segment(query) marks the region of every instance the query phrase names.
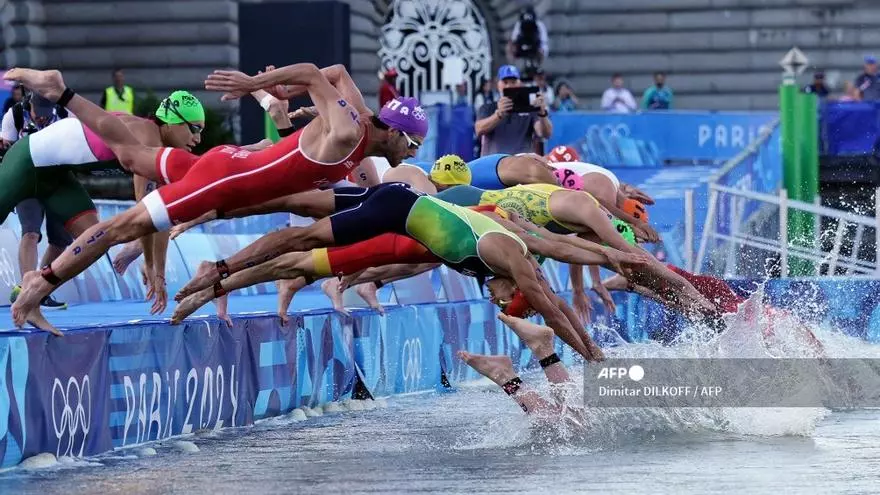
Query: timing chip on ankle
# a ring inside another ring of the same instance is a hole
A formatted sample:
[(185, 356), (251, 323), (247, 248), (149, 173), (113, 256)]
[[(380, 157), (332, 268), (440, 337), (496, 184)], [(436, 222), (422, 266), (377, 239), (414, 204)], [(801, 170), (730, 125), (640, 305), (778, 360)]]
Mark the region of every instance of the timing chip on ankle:
[(512, 395), (516, 393), (520, 388), (522, 381), (519, 377), (515, 377), (502, 385), (502, 389), (508, 394), (506, 395)]
[(542, 369), (546, 368), (561, 361), (557, 353), (554, 353), (538, 361)]
[(63, 281), (57, 276), (56, 276), (52, 268), (50, 263), (41, 269), (41, 276), (50, 284), (54, 286), (59, 284)]

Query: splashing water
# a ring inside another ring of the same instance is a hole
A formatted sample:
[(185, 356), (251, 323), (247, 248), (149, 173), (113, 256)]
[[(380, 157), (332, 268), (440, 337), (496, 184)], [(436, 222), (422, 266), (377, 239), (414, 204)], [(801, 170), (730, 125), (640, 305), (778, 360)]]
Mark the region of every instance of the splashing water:
[[(562, 386), (547, 384), (540, 372), (526, 374), (523, 378), (545, 398), (559, 396), (563, 414), (532, 414), (529, 422), (517, 426), (529, 430), (529, 446), (533, 449), (563, 449), (573, 447), (602, 450), (661, 436), (688, 434), (763, 437), (793, 436), (807, 437), (813, 434), (818, 423), (832, 412), (824, 407), (776, 408), (767, 407), (733, 408), (660, 408), (647, 406), (627, 408), (583, 408), (583, 370), (580, 366), (570, 368), (571, 382)], [(720, 334), (706, 325), (694, 324), (687, 328), (668, 347), (656, 342), (627, 343), (609, 328), (601, 328), (603, 340), (617, 344), (606, 350), (606, 357), (613, 358), (706, 359), (729, 358), (775, 359), (834, 358), (880, 358), (880, 347), (846, 335), (826, 325), (809, 325), (792, 313), (764, 306), (763, 285), (733, 314), (724, 315), (726, 330)], [(848, 383), (834, 382), (831, 376), (793, 376), (786, 376), (786, 387), (778, 394), (792, 397), (809, 392), (818, 383), (824, 383), (844, 396), (850, 392)], [(515, 443), (524, 441), (524, 430), (507, 431), (505, 437), (508, 442), (518, 439)], [(713, 376), (693, 377), (695, 386), (712, 385)], [(486, 438), (501, 439), (496, 424), (489, 427)], [(862, 370), (854, 369), (855, 374), (873, 374), (876, 382), (876, 371), (866, 366)], [(819, 308), (802, 308), (809, 312), (818, 312)], [(477, 445), (487, 446), (483, 438)], [(514, 426), (508, 421), (504, 426)]]

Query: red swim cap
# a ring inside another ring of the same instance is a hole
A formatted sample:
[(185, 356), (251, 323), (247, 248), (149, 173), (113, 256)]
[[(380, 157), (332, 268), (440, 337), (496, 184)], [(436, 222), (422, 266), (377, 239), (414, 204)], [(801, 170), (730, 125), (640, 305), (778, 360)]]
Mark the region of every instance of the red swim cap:
[(535, 312), (522, 293), (518, 288), (515, 289), (513, 298), (503, 311), (503, 313), (514, 317), (525, 318), (532, 315)]
[(546, 157), (550, 163), (559, 163), (580, 161), (579, 155), (573, 147), (567, 146), (556, 146)]

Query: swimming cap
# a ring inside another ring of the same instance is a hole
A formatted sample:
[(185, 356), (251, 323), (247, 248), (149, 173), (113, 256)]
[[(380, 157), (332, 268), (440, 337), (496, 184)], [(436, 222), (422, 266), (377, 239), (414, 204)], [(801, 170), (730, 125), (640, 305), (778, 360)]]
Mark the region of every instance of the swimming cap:
[(556, 146), (546, 157), (551, 163), (575, 162), (580, 160), (579, 154), (577, 152), (572, 146)]
[(438, 184), (449, 185), (470, 185), (472, 177), (471, 172), (466, 162), (458, 156), (450, 154), (443, 156), (436, 160), (431, 170), (430, 175), (431, 179)]
[(155, 113), (157, 119), (167, 124), (172, 125), (184, 123), (184, 119), (190, 123), (203, 122), (205, 119), (205, 114), (203, 106), (197, 98), (187, 91), (179, 90), (172, 93), (161, 102)]
[(635, 218), (642, 221), (648, 223), (649, 215), (644, 205), (640, 202), (634, 199), (628, 198), (623, 202), (621, 209), (625, 212), (631, 215)]
[(528, 302), (522, 292), (517, 288), (511, 301), (503, 311), (503, 313), (514, 317), (525, 318), (535, 314), (535, 311)]
[(625, 239), (627, 243), (634, 246), (637, 245), (637, 242), (635, 234), (630, 224), (622, 220), (616, 218), (612, 218), (612, 223), (619, 234)]
[(573, 170), (564, 168), (556, 169), (554, 173), (557, 179), (559, 185), (567, 189), (579, 191), (583, 189), (584, 182), (582, 177)]
[(391, 128), (410, 134), (424, 138), (428, 131), (428, 126), (427, 115), (420, 105), (418, 99), (410, 97), (393, 98), (385, 104), (379, 113), (378, 119)]

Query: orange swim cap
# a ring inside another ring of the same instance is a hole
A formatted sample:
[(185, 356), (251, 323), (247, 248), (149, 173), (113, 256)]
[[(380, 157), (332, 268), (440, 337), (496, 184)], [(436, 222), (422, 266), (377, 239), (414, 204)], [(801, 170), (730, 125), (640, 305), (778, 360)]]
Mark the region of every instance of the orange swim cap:
[(639, 220), (647, 223), (649, 219), (649, 215), (647, 211), (645, 206), (640, 202), (636, 200), (632, 199), (626, 199), (621, 207), (622, 210), (628, 214)]

